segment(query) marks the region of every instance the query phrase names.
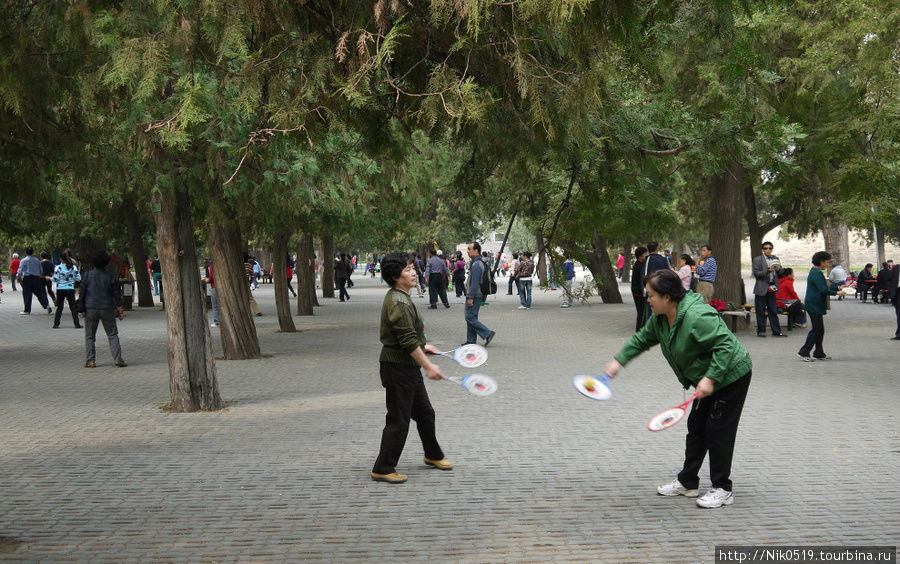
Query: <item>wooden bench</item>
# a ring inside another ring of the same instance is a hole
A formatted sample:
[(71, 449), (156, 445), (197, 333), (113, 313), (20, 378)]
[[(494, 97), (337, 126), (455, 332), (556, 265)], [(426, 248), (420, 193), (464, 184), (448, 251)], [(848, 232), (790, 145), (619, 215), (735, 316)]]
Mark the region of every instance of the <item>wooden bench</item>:
[(737, 328), (737, 323), (739, 319), (744, 319), (748, 326), (750, 322), (750, 312), (741, 310), (742, 311), (720, 311), (719, 313), (726, 322), (732, 332), (736, 332)]
[[(783, 311), (779, 311), (779, 315), (785, 315), (787, 319), (787, 325), (788, 331), (793, 331), (794, 319), (787, 310)], [(748, 322), (751, 313), (755, 314), (755, 306), (752, 304), (745, 304), (741, 307), (747, 312)]]

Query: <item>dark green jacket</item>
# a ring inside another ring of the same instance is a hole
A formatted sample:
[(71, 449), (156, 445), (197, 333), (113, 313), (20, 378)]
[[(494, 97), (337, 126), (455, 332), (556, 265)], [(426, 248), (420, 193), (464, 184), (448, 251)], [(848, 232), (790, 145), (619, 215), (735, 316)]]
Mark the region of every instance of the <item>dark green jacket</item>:
[(815, 267), (810, 270), (807, 281), (807, 286), (804, 303), (804, 309), (809, 313), (824, 315), (827, 313), (827, 296), (832, 295), (836, 295), (836, 291), (830, 289), (823, 272), (818, 268)]
[(717, 312), (703, 301), (702, 295), (690, 292), (680, 301), (674, 323), (670, 328), (666, 316), (654, 314), (639, 332), (633, 335), (615, 357), (623, 366), (654, 345), (659, 344), (663, 354), (685, 389), (697, 384), (704, 376), (714, 381), (716, 391), (729, 385), (747, 374), (752, 369), (752, 360), (744, 347), (730, 331)]
[(418, 347), (423, 347), (426, 343), (424, 333), (424, 323), (408, 294), (392, 287), (387, 293), (384, 299), (381, 314), (380, 337), (383, 346), (380, 356), (380, 361), (384, 361), (407, 365), (418, 366), (418, 363), (409, 355)]

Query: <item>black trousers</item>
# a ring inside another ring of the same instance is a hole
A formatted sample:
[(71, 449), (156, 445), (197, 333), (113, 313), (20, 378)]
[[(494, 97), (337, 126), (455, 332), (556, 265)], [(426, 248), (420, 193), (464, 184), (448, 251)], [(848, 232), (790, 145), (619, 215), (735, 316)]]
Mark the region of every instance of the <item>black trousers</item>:
[(339, 297), (340, 301), (349, 300), (350, 296), (346, 288), (347, 278), (338, 278), (336, 279), (339, 292)]
[(824, 315), (807, 312), (810, 319), (811, 327), (804, 344), (801, 348), (798, 354), (802, 356), (809, 356), (814, 347), (813, 356), (819, 358), (826, 356), (823, 348), (824, 332)]
[(895, 334), (895, 337), (900, 338), (900, 291), (897, 291), (893, 300), (893, 304), (895, 311), (897, 322), (897, 326)]
[(710, 476), (712, 487), (732, 491), (732, 483), (730, 476), (737, 430), (752, 375), (752, 371), (730, 385), (701, 400), (694, 400), (688, 420), (688, 433), (686, 439), (685, 459), (683, 467), (677, 478), (686, 489), (697, 489), (699, 485), (699, 470), (708, 451), (709, 455)]
[(773, 334), (778, 334), (782, 332), (779, 319), (775, 295), (773, 293), (769, 293), (764, 296), (755, 295), (755, 307), (757, 323), (757, 334), (765, 334), (766, 330), (766, 315), (768, 314), (769, 321)]
[(46, 293), (46, 287), (43, 279), (37, 276), (25, 276), (21, 282), (23, 292), (24, 312), (31, 312), (32, 300), (33, 296), (37, 298), (43, 309), (47, 309), (49, 306)]
[(446, 282), (443, 279), (441, 273), (431, 273), (428, 280), (429, 294), (429, 301), (431, 306), (436, 306), (438, 297), (440, 297), (441, 302), (445, 305), (449, 305), (447, 294)]
[(394, 472), (405, 445), (411, 419), (416, 421), (417, 429), (423, 445), (425, 457), (434, 460), (441, 460), (445, 456), (437, 441), (435, 433), (435, 413), (430, 403), (420, 367), (381, 361), (380, 366), (380, 377), (386, 392), (386, 401), (387, 411), (379, 454), (371, 471), (380, 474), (388, 474)]
[(456, 297), (462, 297), (465, 292), (465, 275), (454, 275), (453, 281)]
[(57, 309), (55, 313), (54, 326), (58, 326), (61, 320), (63, 306), (67, 301), (73, 320), (75, 327), (81, 326), (75, 308), (75, 297), (76, 291), (73, 289), (57, 289), (55, 305)]
[(639, 331), (643, 326), (646, 320), (645, 310), (646, 304), (646, 297), (642, 296), (633, 296), (635, 305), (637, 312), (636, 327), (635, 331)]

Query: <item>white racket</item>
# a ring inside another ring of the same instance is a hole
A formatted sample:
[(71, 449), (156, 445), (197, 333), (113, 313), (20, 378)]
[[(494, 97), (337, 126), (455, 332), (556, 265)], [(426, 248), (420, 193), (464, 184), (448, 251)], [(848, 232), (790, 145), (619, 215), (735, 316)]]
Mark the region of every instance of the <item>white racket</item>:
[(572, 383), (579, 392), (590, 399), (599, 400), (609, 400), (612, 396), (612, 392), (608, 384), (610, 377), (607, 373), (601, 376), (585, 375), (581, 374), (573, 377)]
[(698, 394), (695, 393), (687, 400), (681, 404), (672, 408), (662, 411), (650, 419), (647, 426), (650, 431), (659, 431), (667, 429), (677, 424), (685, 415), (687, 406), (691, 404), (694, 400), (698, 398)]
[(496, 392), (498, 388), (496, 381), (492, 378), (483, 374), (472, 374), (462, 377), (455, 376), (444, 378), (448, 380), (459, 384), (471, 394), (479, 396), (487, 396)]
[(451, 358), (460, 365), (466, 368), (474, 368), (483, 365), (488, 359), (488, 352), (483, 346), (476, 344), (467, 344), (457, 348), (452, 351), (442, 352), (444, 351), (426, 352), (430, 355), (440, 355), (447, 356)]

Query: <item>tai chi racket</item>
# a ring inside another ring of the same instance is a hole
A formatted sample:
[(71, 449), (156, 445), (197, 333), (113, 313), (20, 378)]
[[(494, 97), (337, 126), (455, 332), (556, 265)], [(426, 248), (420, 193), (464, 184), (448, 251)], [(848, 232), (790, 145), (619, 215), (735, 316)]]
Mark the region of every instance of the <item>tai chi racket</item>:
[(496, 392), (498, 387), (496, 381), (492, 378), (483, 374), (472, 374), (462, 377), (444, 377), (448, 380), (459, 384), (471, 394), (479, 396), (487, 396)]
[(483, 346), (476, 344), (468, 344), (459, 347), (452, 351), (442, 352), (444, 351), (429, 352), (426, 354), (448, 356), (460, 365), (466, 368), (473, 368), (483, 365), (488, 359), (488, 352)]
[(609, 400), (612, 396), (612, 392), (608, 384), (610, 377), (606, 373), (601, 376), (583, 375), (575, 375), (572, 382), (574, 386), (580, 393), (589, 398), (596, 400)]
[(659, 431), (667, 429), (677, 424), (684, 416), (686, 412), (686, 408), (699, 396), (695, 393), (687, 400), (683, 403), (679, 405), (661, 412), (650, 419), (647, 426), (650, 431)]

